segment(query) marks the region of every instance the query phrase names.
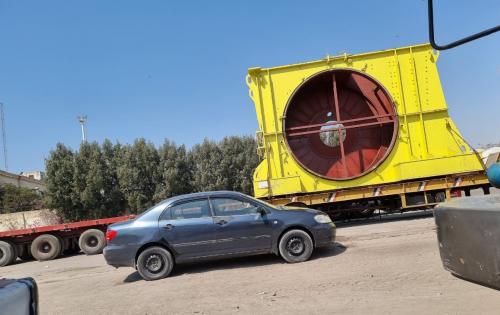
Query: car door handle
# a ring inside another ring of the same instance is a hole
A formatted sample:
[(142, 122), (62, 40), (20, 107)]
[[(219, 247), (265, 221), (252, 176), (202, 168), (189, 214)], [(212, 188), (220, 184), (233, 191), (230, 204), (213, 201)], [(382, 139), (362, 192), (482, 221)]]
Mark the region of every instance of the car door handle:
[(218, 221), (217, 224), (219, 225), (223, 225), (228, 223), (226, 220), (222, 219)]
[(174, 226), (175, 225), (169, 224), (168, 224), (163, 227), (166, 229), (172, 229)]

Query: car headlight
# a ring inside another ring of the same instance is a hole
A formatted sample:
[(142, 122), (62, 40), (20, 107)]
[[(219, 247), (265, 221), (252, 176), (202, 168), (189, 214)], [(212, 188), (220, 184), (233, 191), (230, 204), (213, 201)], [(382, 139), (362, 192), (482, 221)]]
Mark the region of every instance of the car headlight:
[(332, 221), (330, 217), (328, 215), (324, 214), (320, 214), (315, 216), (314, 217), (315, 221), (319, 223), (332, 223)]

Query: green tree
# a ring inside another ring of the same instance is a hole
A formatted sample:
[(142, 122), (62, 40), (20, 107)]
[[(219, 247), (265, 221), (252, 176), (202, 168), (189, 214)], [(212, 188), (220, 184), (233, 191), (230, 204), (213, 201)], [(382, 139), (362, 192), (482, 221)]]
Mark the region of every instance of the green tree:
[(67, 148), (64, 144), (58, 143), (55, 149), (50, 152), (49, 157), (46, 161), (46, 173), (47, 177), (46, 181), (47, 193), (47, 205), (51, 208), (56, 210), (60, 216), (67, 220), (73, 220), (78, 218), (78, 208), (75, 203), (76, 199), (76, 195), (74, 192), (74, 174), (75, 170), (74, 165), (74, 154), (71, 149)]
[(158, 171), (159, 171), (160, 181), (156, 187), (155, 200), (158, 201), (174, 196), (191, 192), (192, 190), (192, 169), (187, 154), (186, 149), (184, 145), (177, 147), (175, 143), (166, 139), (163, 144), (159, 149), (159, 153), (160, 161)]
[(79, 151), (77, 151), (74, 156), (73, 190), (72, 198), (77, 210), (74, 216), (75, 221), (89, 218), (93, 217), (89, 210), (94, 206), (90, 196), (90, 190), (87, 189), (87, 179), (90, 169), (90, 162), (92, 158), (93, 150), (91, 143), (84, 141), (80, 145)]
[(0, 189), (0, 200), (1, 206), (0, 213), (8, 213), (33, 210), (37, 209), (41, 209), (43, 206), (42, 198), (41, 194), (31, 189), (20, 187), (10, 184), (4, 184)]
[(118, 166), (121, 161), (121, 154), (122, 148), (120, 144), (118, 143), (114, 145), (109, 139), (105, 139), (102, 145), (102, 157), (104, 164), (104, 181), (103, 185), (104, 195), (104, 202), (105, 216), (110, 217), (120, 215), (126, 211), (126, 201), (118, 181), (118, 173), (117, 175)]
[(203, 143), (195, 145), (192, 149), (189, 155), (189, 159), (193, 170), (193, 179), (192, 184), (194, 191), (206, 191), (226, 189), (228, 185), (228, 180), (224, 176), (222, 170), (221, 162), (223, 159), (223, 154), (216, 142), (205, 139)]
[(223, 157), (220, 164), (220, 171), (225, 182), (224, 189), (239, 191), (246, 194), (253, 194), (253, 172), (259, 163), (259, 159), (256, 151), (257, 147), (255, 139), (248, 136), (232, 136), (230, 137), (225, 137), (219, 144), (220, 149)]
[(149, 207), (153, 204), (153, 198), (156, 190), (156, 186), (159, 181), (158, 170), (159, 159), (158, 152), (153, 144), (147, 142), (142, 138), (136, 140), (132, 146), (124, 147), (120, 161), (121, 162), (118, 168), (118, 181), (121, 188), (127, 201), (130, 211), (136, 213)]
[[(105, 200), (107, 179), (106, 168), (100, 147), (96, 141), (91, 143), (82, 143), (81, 149), (83, 148), (77, 158), (77, 169), (81, 171), (81, 174), (84, 179), (85, 184), (80, 193), (80, 200), (82, 205), (82, 209), (85, 214), (85, 218), (101, 218), (107, 215)], [(86, 162), (86, 166), (82, 168), (82, 162)]]
[(78, 151), (74, 152), (61, 144), (57, 144), (56, 149), (52, 151), (46, 162), (48, 197), (48, 204), (67, 220), (77, 220), (115, 216), (124, 213), (136, 213), (145, 209), (157, 201), (177, 195), (197, 191), (219, 190), (223, 189), (240, 191), (248, 194), (252, 194), (252, 178), (253, 172), (259, 161), (256, 152), (256, 143), (253, 138), (246, 136), (225, 137), (221, 142), (206, 140), (187, 151), (184, 145), (179, 146), (168, 140), (158, 149), (152, 144), (143, 139), (138, 139), (131, 145), (114, 144), (106, 139), (102, 144), (82, 142)]

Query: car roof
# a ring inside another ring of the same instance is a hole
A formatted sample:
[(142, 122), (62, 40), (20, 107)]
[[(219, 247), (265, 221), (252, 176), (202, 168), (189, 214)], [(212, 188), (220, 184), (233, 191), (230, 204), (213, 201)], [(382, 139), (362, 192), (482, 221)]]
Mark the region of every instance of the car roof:
[(170, 202), (168, 203), (175, 202), (181, 200), (195, 198), (204, 197), (225, 196), (231, 195), (236, 196), (245, 196), (245, 195), (239, 192), (231, 191), (209, 191), (205, 192), (199, 192), (181, 195), (175, 196), (168, 199), (163, 202)]
[(158, 207), (161, 205), (165, 206), (169, 206), (179, 201), (188, 200), (196, 198), (210, 197), (223, 196), (247, 196), (241, 193), (233, 191), (209, 191), (207, 192), (200, 192), (181, 195), (176, 196), (163, 200), (144, 212), (144, 216), (139, 216), (138, 219), (143, 221), (146, 217), (146, 221), (149, 216), (145, 213), (149, 213), (149, 215), (155, 215), (153, 214), (159, 215), (166, 207)]

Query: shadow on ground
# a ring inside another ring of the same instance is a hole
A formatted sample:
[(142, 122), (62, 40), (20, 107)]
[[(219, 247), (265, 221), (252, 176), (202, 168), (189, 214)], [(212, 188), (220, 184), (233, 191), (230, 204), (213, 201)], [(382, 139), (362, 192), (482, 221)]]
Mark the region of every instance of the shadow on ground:
[(383, 223), (394, 221), (415, 220), (434, 216), (433, 215), (433, 209), (428, 209), (426, 210), (422, 210), (412, 211), (400, 213), (387, 214), (379, 215), (375, 214), (372, 216), (367, 218), (353, 219), (342, 221), (344, 220), (335, 221), (335, 225), (340, 228), (343, 227), (347, 227), (363, 225), (367, 225)]
[[(57, 260), (66, 258), (79, 255), (84, 253), (78, 252), (64, 252), (64, 253), (51, 260)], [(13, 262), (10, 264), (8, 265), (10, 266), (20, 264), (27, 262), (35, 261), (35, 259), (31, 256), (28, 257), (24, 259), (18, 258)]]
[[(464, 281), (465, 281), (491, 289), (500, 291), (500, 284), (496, 283), (495, 284), (491, 284), (464, 277), (455, 273), (451, 272), (451, 275), (455, 277)], [(490, 279), (494, 279), (494, 274), (493, 276), (492, 274)]]
[[(186, 274), (194, 274), (212, 271), (215, 270), (222, 270), (240, 268), (249, 268), (268, 265), (271, 264), (285, 264), (284, 260), (275, 255), (270, 254), (268, 255), (261, 255), (213, 260), (195, 263), (189, 263), (175, 266), (170, 276), (168, 277), (174, 277)], [(311, 260), (326, 258), (335, 256), (341, 254), (346, 251), (347, 247), (340, 243), (335, 243), (334, 246), (325, 247), (316, 249), (310, 259)], [(123, 281), (125, 283), (129, 283), (143, 280), (137, 271), (135, 271), (127, 276)]]

